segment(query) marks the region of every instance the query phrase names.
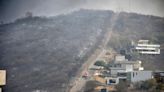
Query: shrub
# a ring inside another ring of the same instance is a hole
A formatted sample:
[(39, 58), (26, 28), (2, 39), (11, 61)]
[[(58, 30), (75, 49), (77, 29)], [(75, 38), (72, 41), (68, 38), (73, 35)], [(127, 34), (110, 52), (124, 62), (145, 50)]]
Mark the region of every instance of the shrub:
[(104, 66), (102, 67), (106, 66), (106, 63), (103, 61), (96, 61), (94, 65), (99, 66)]

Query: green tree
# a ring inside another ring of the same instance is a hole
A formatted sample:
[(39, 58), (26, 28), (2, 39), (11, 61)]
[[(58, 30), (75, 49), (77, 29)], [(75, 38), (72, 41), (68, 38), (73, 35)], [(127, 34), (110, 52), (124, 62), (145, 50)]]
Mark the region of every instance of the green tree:
[(97, 61), (93, 64), (95, 65), (98, 66), (102, 66), (105, 67), (106, 65), (107, 64), (103, 61)]

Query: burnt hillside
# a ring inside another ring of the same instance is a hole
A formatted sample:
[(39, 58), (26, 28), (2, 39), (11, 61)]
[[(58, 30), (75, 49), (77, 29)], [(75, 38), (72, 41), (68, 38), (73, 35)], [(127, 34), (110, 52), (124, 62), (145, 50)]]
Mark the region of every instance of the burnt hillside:
[[(4, 89), (4, 92), (65, 92), (66, 89), (71, 78), (74, 77), (77, 71), (82, 64), (87, 58), (98, 46), (103, 38), (106, 31), (110, 31), (111, 20), (116, 14), (110, 11), (90, 10), (80, 10), (69, 14), (52, 17), (37, 17), (25, 18), (19, 19), (12, 23), (0, 25), (0, 69), (7, 69), (7, 85)], [(119, 14), (115, 23), (112, 36), (110, 41), (108, 45), (118, 51), (123, 48), (128, 48), (130, 44), (131, 39), (133, 40), (144, 39), (148, 39), (155, 43), (164, 44), (164, 31), (163, 33), (164, 26), (164, 18), (128, 13), (123, 12)], [(151, 60), (152, 63), (150, 65), (156, 68), (162, 69), (162, 67), (156, 67), (159, 66), (163, 66), (163, 54), (153, 57), (148, 57), (147, 62)], [(138, 58), (142, 60), (142, 57)]]
[(106, 32), (106, 24), (107, 22), (109, 27), (110, 23), (110, 20), (114, 12), (108, 11), (97, 11), (81, 10), (70, 14), (47, 18), (45, 17), (32, 17), (19, 19), (12, 23), (1, 25), (0, 26), (0, 69), (7, 69), (7, 85), (4, 89), (4, 92), (34, 92), (39, 90), (39, 92), (64, 92), (71, 78), (74, 77), (78, 69), (87, 58), (101, 42), (101, 40)]
[(137, 41), (141, 39), (145, 39), (149, 40), (153, 43), (160, 44), (161, 46), (161, 53), (160, 55), (152, 56), (149, 55), (145, 56), (138, 56), (134, 55), (134, 58), (135, 60), (138, 59), (143, 61), (143, 67), (144, 65), (145, 69), (158, 70), (164, 70), (164, 62), (163, 64), (164, 56), (164, 52), (163, 48), (164, 44), (164, 18), (163, 18), (152, 16), (141, 15), (133, 13), (127, 13), (123, 12), (121, 13), (120, 13), (117, 20), (114, 28), (114, 32), (112, 36), (113, 39), (108, 43), (109, 46), (113, 48), (118, 52), (122, 49), (127, 49), (125, 50), (129, 51), (131, 46), (131, 41), (137, 42)]

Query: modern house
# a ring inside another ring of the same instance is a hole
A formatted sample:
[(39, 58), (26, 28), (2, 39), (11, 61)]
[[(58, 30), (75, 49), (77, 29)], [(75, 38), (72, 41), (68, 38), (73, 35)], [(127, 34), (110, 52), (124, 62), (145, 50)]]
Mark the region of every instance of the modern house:
[(113, 85), (118, 84), (120, 80), (123, 80), (131, 82), (135, 82), (147, 80), (152, 78), (152, 71), (145, 71), (143, 67), (141, 65), (142, 62), (137, 60), (138, 61), (130, 61), (126, 60), (124, 56), (119, 56), (121, 55), (117, 56), (116, 56), (114, 61), (112, 65), (108, 68), (110, 68), (110, 74), (111, 76), (106, 78), (107, 80), (107, 84)]
[(132, 71), (130, 72), (118, 72), (117, 76), (115, 77), (107, 77), (105, 78), (107, 83), (107, 85), (114, 85), (118, 84), (120, 80), (122, 80), (130, 82), (136, 82), (148, 80), (153, 78), (152, 71)]
[(129, 60), (125, 59), (125, 56), (117, 55), (119, 56), (116, 56), (114, 61), (110, 68), (111, 77), (112, 76), (118, 76), (116, 75), (120, 72), (124, 72), (139, 71), (144, 70), (143, 66), (142, 68), (141, 66), (142, 62), (140, 61), (127, 61)]
[(134, 44), (133, 42), (132, 47), (133, 45), (132, 51), (135, 52), (139, 53), (140, 54), (144, 54), (153, 55), (160, 54), (160, 45), (158, 44), (153, 44), (148, 41), (150, 40), (139, 40), (137, 44)]

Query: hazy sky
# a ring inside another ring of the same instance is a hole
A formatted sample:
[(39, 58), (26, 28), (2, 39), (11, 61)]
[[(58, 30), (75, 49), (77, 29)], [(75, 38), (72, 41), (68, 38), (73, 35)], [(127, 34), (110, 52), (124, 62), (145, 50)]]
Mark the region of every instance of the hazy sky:
[(45, 16), (53, 16), (58, 14), (67, 13), (71, 11), (77, 10), (81, 8), (92, 9), (98, 9), (118, 11), (134, 12), (144, 14), (159, 16), (164, 17), (164, 0), (0, 0), (0, 20), (6, 21), (10, 21), (23, 16), (28, 11), (34, 12), (33, 13), (34, 15)]

